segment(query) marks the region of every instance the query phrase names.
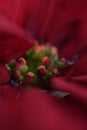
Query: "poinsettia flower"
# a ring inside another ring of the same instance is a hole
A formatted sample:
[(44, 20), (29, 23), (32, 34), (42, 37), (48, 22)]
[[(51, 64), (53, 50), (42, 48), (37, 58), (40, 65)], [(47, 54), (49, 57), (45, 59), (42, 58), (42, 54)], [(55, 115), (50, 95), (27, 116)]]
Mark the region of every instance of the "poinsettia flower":
[[(2, 130), (6, 129), (17, 130), (59, 130), (87, 130), (87, 109), (86, 111), (87, 105), (87, 87), (86, 89), (87, 83), (87, 71), (86, 67), (87, 63), (87, 58), (86, 54), (87, 50), (87, 38), (86, 34), (87, 30), (87, 17), (86, 19), (87, 8), (86, 10), (87, 3), (86, 1), (78, 0), (69, 1), (59, 0), (53, 0), (49, 1), (45, 0), (41, 1), (39, 0), (35, 0), (15, 1), (14, 4), (10, 1), (0, 2), (1, 6), (0, 8), (4, 10), (1, 14), (5, 11), (4, 16), (0, 16), (0, 43), (1, 47), (0, 52), (0, 84), (0, 129)], [(65, 76), (63, 77), (52, 79), (51, 84), (52, 89), (69, 93), (69, 96), (62, 99), (60, 97), (53, 95), (49, 93), (46, 93), (39, 89), (31, 89), (23, 90), (18, 88), (12, 88), (8, 83), (10, 79), (8, 72), (3, 64), (15, 58), (19, 57), (32, 47), (33, 43), (32, 38), (38, 40), (43, 43), (47, 41), (48, 42), (54, 44), (58, 46), (60, 55), (68, 60), (70, 65), (72, 62), (72, 67), (67, 71)], [(13, 11), (13, 16), (11, 15)], [(8, 11), (8, 7), (10, 7)], [(30, 34), (30, 39), (29, 37)]]

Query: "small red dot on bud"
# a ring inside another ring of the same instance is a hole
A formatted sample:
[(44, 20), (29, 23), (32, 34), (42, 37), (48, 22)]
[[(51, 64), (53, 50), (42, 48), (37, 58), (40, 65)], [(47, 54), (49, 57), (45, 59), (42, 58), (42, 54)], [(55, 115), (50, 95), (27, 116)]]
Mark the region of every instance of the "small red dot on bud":
[(47, 73), (47, 68), (46, 70), (45, 66), (42, 65), (37, 68), (39, 76), (40, 75), (45, 76)]
[(51, 61), (48, 57), (45, 57), (41, 58), (42, 65), (43, 64), (47, 67), (51, 66), (52, 62)]
[(53, 69), (52, 74), (53, 72), (53, 75), (57, 76), (59, 73), (58, 69), (54, 68), (56, 69)]
[(41, 57), (41, 62), (44, 63), (50, 58), (47, 57), (43, 57), (42, 59)]
[(26, 78), (28, 82), (32, 82), (34, 78), (34, 76), (35, 76), (33, 72), (28, 72), (26, 76)]
[(15, 71), (14, 75), (16, 76), (14, 77), (18, 77), (22, 74), (19, 73), (21, 72), (17, 70), (18, 71)]
[(65, 63), (66, 61), (66, 59), (65, 58), (61, 58), (60, 60)]
[(27, 81), (30, 82), (34, 81), (33, 80), (33, 77), (27, 77)]

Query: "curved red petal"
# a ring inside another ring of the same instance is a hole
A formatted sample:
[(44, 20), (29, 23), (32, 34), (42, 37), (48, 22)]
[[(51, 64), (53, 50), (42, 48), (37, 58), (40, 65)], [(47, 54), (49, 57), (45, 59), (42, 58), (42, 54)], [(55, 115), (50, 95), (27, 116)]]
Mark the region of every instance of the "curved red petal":
[[(62, 78), (56, 78), (52, 79), (51, 84), (52, 88), (56, 90), (61, 90), (59, 91), (67, 92), (75, 98), (79, 100), (81, 102), (87, 104), (87, 88), (83, 85), (85, 84), (79, 84), (74, 81), (75, 80), (75, 76), (74, 79), (72, 77), (71, 79), (73, 79), (73, 80), (68, 79), (70, 80), (66, 80)], [(82, 76), (81, 77), (82, 79)]]
[(8, 71), (4, 65), (0, 64), (0, 85), (3, 84), (5, 84), (9, 82), (10, 80), (10, 76)]
[(19, 100), (16, 99), (18, 99), (17, 97), (19, 93), (17, 89), (16, 90), (10, 86), (8, 85), (2, 85), (4, 86), (0, 86), (0, 129), (3, 130), (20, 130), (21, 116), (19, 108)]
[[(44, 1), (36, 0), (30, 1), (30, 8), (29, 9), (28, 8), (29, 14), (24, 15), (26, 16), (25, 24), (27, 32), (28, 30), (33, 35), (39, 40), (42, 42), (45, 41), (49, 41), (55, 44), (59, 47), (59, 51), (61, 55), (61, 56), (65, 56), (66, 58), (70, 58), (74, 55), (78, 53), (84, 53), (84, 49), (86, 53), (87, 51), (87, 39), (86, 35), (87, 31), (87, 16), (86, 18), (87, 10), (87, 2), (82, 0), (64, 1), (66, 0), (50, 0), (52, 1), (42, 0)], [(28, 5), (29, 7), (29, 4)]]
[(11, 22), (7, 19), (4, 16), (3, 18), (0, 14), (0, 49), (1, 47), (0, 52), (0, 61), (7, 62), (18, 57), (22, 55), (34, 45), (34, 43), (32, 39), (21, 29), (15, 24)]
[(71, 75), (75, 75), (73, 76), (78, 75), (87, 75), (87, 56), (83, 56), (83, 57), (79, 59), (77, 63), (74, 65), (73, 65), (72, 69), (73, 67), (73, 71)]
[[(22, 93), (22, 91), (19, 97), (17, 97), (17, 91), (15, 94), (15, 90), (9, 86), (2, 86), (5, 87), (2, 94), (0, 89), (0, 120), (1, 124), (0, 125), (0, 129), (4, 130), (5, 129), (22, 130), (26, 130), (30, 129), (30, 130), (34, 129), (43, 130), (45, 129), (48, 130), (52, 129), (59, 130), (57, 129), (62, 130), (66, 129), (69, 130), (86, 130), (87, 126), (86, 122), (87, 120), (87, 110), (86, 110), (84, 105), (81, 104), (75, 100), (71, 98), (67, 99), (61, 99), (57, 97), (50, 94), (46, 93), (41, 90), (35, 89), (28, 89)], [(73, 126), (72, 128), (72, 124), (73, 122)]]
[[(23, 94), (21, 98), (20, 107), (22, 111), (22, 118), (23, 120), (22, 129), (26, 129), (26, 130), (30, 129), (47, 130), (59, 130), (66, 130), (64, 129), (71, 130), (86, 130), (87, 126), (86, 124), (87, 118), (87, 116), (85, 115), (87, 112), (84, 108), (84, 105), (83, 108), (79, 105), (82, 105), (78, 103), (74, 103), (77, 101), (70, 100), (72, 101), (68, 101), (65, 99), (61, 99), (57, 97), (51, 95), (47, 93), (42, 92), (39, 90), (34, 89), (29, 91), (28, 91)], [(73, 128), (72, 126), (73, 123)]]

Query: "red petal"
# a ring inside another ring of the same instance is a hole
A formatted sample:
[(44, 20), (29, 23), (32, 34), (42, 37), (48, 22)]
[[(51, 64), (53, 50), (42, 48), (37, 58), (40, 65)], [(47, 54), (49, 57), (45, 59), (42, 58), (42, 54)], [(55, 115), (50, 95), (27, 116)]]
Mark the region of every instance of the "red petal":
[(74, 65), (73, 66), (73, 71), (72, 75), (87, 75), (87, 56), (83, 56), (80, 60), (79, 58), (79, 61)]
[(21, 119), (21, 115), (19, 111), (19, 105), (18, 107), (19, 101), (17, 99), (17, 88), (16, 90), (10, 86), (6, 85), (8, 86), (0, 86), (0, 129), (3, 130), (20, 130), (20, 126), (21, 128), (20, 123)]
[(81, 75), (77, 76), (74, 76), (69, 79), (72, 79), (73, 82), (78, 82), (76, 83), (87, 85), (87, 75)]
[[(63, 78), (54, 78), (51, 83), (52, 84), (52, 88), (56, 90), (61, 90), (59, 91), (67, 92), (74, 97), (80, 101), (87, 104), (87, 88), (83, 85), (85, 84), (80, 84), (80, 85), (75, 82), (74, 80), (69, 80), (71, 81), (67, 80), (63, 80)], [(75, 77), (74, 78), (75, 80)]]
[(29, 39), (27, 34), (26, 36), (26, 33), (16, 25), (12, 23), (0, 15), (0, 49), (1, 47), (0, 52), (0, 61), (8, 62), (9, 61), (22, 55), (33, 46), (33, 42), (29, 36)]
[(10, 77), (9, 73), (4, 65), (0, 64), (0, 85), (3, 84), (5, 84), (9, 82), (10, 81)]
[[(85, 115), (87, 111), (86, 112), (83, 105), (83, 108), (80, 106), (81, 104), (73, 102), (73, 100), (72, 100), (69, 102), (64, 99), (59, 99), (59, 98), (46, 93), (42, 92), (39, 90), (31, 90), (26, 92), (25, 92), (21, 99), (21, 103), (20, 106), (22, 114), (23, 123), (22, 125), (22, 129), (26, 129), (26, 130), (30, 129), (47, 130), (81, 130), (86, 130), (87, 126), (86, 124), (87, 118), (87, 116)], [(73, 128), (72, 126), (73, 123)]]
[(74, 54), (81, 53), (87, 52), (87, 36), (86, 38), (87, 30), (87, 15), (86, 17), (87, 11), (87, 2), (82, 0), (64, 1), (66, 0), (52, 0), (48, 2), (49, 1), (43, 0), (44, 1), (36, 0), (32, 0), (34, 1), (30, 1), (29, 16), (30, 17), (26, 16), (25, 26), (27, 26), (26, 29), (26, 30), (31, 31), (32, 34), (39, 39), (39, 40), (44, 41), (46, 40), (58, 45), (61, 56), (63, 56), (67, 58), (71, 58)]
[[(17, 98), (17, 91), (15, 94), (15, 90), (9, 86), (3, 86), (2, 91), (3, 92), (2, 94), (0, 89), (0, 129), (4, 130), (6, 129), (13, 130), (29, 130), (33, 129), (44, 130), (44, 129), (48, 130), (52, 129), (59, 130), (57, 129), (62, 130), (66, 129), (69, 130), (86, 130), (87, 128), (87, 123), (86, 125), (87, 119), (87, 114), (86, 116), (87, 110), (84, 108), (85, 106), (81, 104), (70, 98), (69, 100), (67, 99), (61, 99), (50, 94), (43, 92), (41, 91), (43, 90), (34, 89), (28, 90), (24, 92)], [(72, 128), (72, 124), (73, 122), (73, 126)]]

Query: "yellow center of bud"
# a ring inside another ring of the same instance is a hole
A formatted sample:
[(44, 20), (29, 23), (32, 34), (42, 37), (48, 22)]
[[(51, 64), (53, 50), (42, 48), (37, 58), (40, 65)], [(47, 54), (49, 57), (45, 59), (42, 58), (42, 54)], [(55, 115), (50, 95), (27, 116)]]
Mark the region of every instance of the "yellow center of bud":
[(55, 55), (54, 56), (58, 54), (58, 49), (57, 48), (53, 46), (53, 48), (52, 46), (50, 51), (51, 55)]
[(37, 54), (41, 52), (44, 52), (45, 50), (45, 46), (43, 45), (36, 45), (35, 50), (36, 55)]
[(41, 69), (45, 69), (45, 66), (43, 65), (41, 65), (36, 69), (40, 70)]
[(24, 58), (20, 58), (17, 60), (21, 63), (27, 64), (25, 63), (27, 63), (25, 59)]
[(28, 71), (27, 76), (34, 77), (34, 73), (33, 72), (29, 72)]
[(48, 60), (48, 57), (46, 56), (42, 58), (41, 57), (41, 62), (44, 63)]

